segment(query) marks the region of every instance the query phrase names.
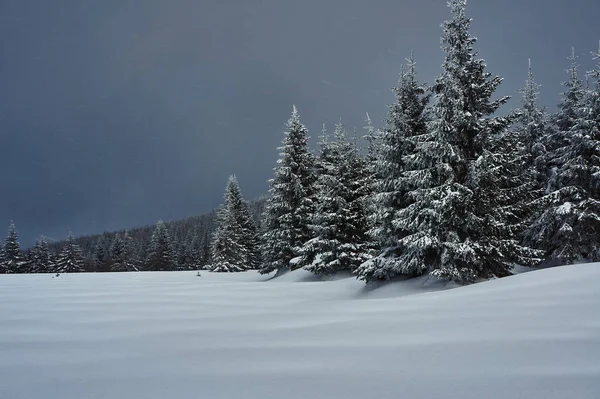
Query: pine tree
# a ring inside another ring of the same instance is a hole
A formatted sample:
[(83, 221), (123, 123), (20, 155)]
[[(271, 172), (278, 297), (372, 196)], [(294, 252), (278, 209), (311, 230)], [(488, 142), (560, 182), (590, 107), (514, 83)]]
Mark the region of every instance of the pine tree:
[(402, 254), (400, 242), (407, 234), (407, 227), (398, 224), (399, 214), (409, 203), (407, 195), (415, 183), (413, 176), (407, 178), (404, 171), (414, 163), (418, 141), (427, 141), (426, 109), (430, 96), (426, 94), (426, 88), (417, 82), (416, 71), (416, 64), (411, 54), (406, 71), (403, 67), (398, 86), (393, 89), (396, 96), (396, 102), (390, 106), (386, 127), (381, 135), (381, 144), (378, 151), (373, 158), (374, 166), (373, 171), (375, 183), (373, 200), (376, 205), (372, 217), (372, 228), (370, 233), (383, 250), (378, 256), (362, 265), (357, 271), (358, 277), (367, 281), (378, 279), (388, 279), (400, 274), (414, 275), (421, 274), (427, 270), (427, 265), (422, 263), (411, 263), (399, 258)]
[(312, 215), (310, 228), (313, 232), (313, 238), (307, 241), (302, 248), (303, 263), (307, 264), (306, 269), (318, 275), (327, 275), (346, 270), (353, 271), (368, 258), (367, 222), (364, 200), (366, 193), (363, 179), (366, 172), (366, 165), (360, 157), (356, 144), (348, 141), (344, 127), (340, 122), (336, 127), (333, 143), (325, 139), (321, 144), (321, 152), (319, 162), (320, 170), (315, 187), (316, 191), (314, 211)]
[(287, 124), (287, 130), (280, 151), (280, 158), (275, 169), (275, 177), (270, 181), (271, 185), (270, 194), (265, 206), (263, 232), (263, 265), (259, 272), (265, 274), (275, 271), (280, 271), (302, 267), (299, 263), (300, 250), (304, 243), (311, 237), (310, 225), (310, 216), (313, 211), (314, 192), (313, 185), (315, 179), (314, 166), (315, 160), (308, 147), (308, 132), (305, 126), (301, 123), (296, 107), (294, 106), (292, 115)]
[(556, 132), (553, 138), (553, 147), (548, 155), (550, 171), (550, 177), (544, 199), (545, 211), (530, 227), (525, 234), (526, 243), (544, 250), (547, 264), (569, 264), (582, 261), (600, 261), (600, 105), (598, 99), (600, 95), (600, 54), (594, 54), (599, 66), (589, 74), (595, 82), (595, 90), (590, 92), (583, 89), (578, 74), (578, 68), (574, 51), (570, 59), (569, 80), (564, 83), (565, 89), (558, 113), (555, 118)]
[(56, 271), (59, 273), (69, 273), (84, 272), (84, 259), (80, 248), (71, 232), (70, 232), (65, 242), (62, 250), (58, 257), (56, 264)]
[(54, 272), (56, 267), (54, 259), (49, 247), (48, 243), (44, 237), (37, 240), (35, 246), (31, 249), (30, 253), (29, 264), (29, 271), (32, 273), (49, 273)]
[(157, 222), (149, 244), (148, 253), (146, 261), (146, 266), (147, 270), (156, 271), (172, 271), (176, 270), (176, 260), (172, 241), (166, 226), (162, 220)]
[(18, 240), (18, 236), (14, 222), (11, 221), (9, 228), (7, 237), (5, 238), (1, 256), (0, 259), (0, 273), (20, 273), (25, 272), (26, 263), (25, 258), (20, 248)]
[(258, 246), (256, 229), (251, 219), (247, 204), (243, 198), (235, 176), (230, 176), (226, 189), (223, 205), (218, 214), (218, 225), (213, 238), (212, 251), (213, 256), (210, 269), (215, 272), (237, 272), (257, 267), (257, 250)]

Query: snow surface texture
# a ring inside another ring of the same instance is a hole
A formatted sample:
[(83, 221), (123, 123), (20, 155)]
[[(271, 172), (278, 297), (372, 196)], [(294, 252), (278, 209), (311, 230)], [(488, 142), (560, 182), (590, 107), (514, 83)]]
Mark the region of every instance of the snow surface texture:
[(561, 398), (600, 398), (600, 263), (543, 270), (450, 290), (424, 277), (369, 289), (351, 277), (317, 281), (302, 270), (268, 281), (254, 272), (235, 274), (168, 272), (113, 274), (33, 275), (0, 275), (0, 399), (88, 399), (95, 398), (118, 399), (235, 399), (432, 398), (455, 399)]

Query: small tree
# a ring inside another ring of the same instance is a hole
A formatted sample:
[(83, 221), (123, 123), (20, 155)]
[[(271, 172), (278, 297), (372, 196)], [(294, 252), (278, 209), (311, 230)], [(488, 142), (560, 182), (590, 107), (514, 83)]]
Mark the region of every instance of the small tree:
[(56, 267), (55, 263), (54, 258), (49, 248), (48, 243), (44, 237), (37, 240), (35, 245), (30, 252), (30, 257), (29, 264), (30, 272), (35, 273), (50, 273), (55, 271)]
[(146, 262), (146, 266), (148, 270), (157, 271), (172, 271), (176, 270), (176, 260), (172, 241), (166, 226), (162, 220), (157, 222), (156, 226), (151, 238), (148, 250), (148, 256)]
[(256, 268), (258, 259), (256, 259), (258, 247), (256, 229), (250, 217), (247, 205), (242, 196), (235, 176), (230, 176), (226, 189), (223, 205), (218, 214), (218, 225), (213, 238), (211, 270), (217, 272), (236, 272)]
[(20, 248), (18, 240), (18, 236), (14, 222), (11, 221), (9, 227), (8, 234), (4, 241), (2, 252), (0, 258), (0, 272), (5, 273), (20, 273), (25, 272), (26, 263), (25, 258)]
[(69, 273), (84, 272), (84, 259), (80, 248), (71, 232), (70, 232), (65, 242), (62, 250), (58, 257), (56, 264), (56, 271), (60, 273)]

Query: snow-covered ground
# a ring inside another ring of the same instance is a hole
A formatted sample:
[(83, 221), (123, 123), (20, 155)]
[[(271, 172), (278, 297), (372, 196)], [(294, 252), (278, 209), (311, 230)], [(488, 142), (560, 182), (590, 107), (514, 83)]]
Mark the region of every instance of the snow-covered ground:
[(270, 281), (254, 273), (195, 276), (195, 272), (60, 275), (0, 275), (0, 398), (5, 399), (188, 399), (287, 399), (378, 399), (382, 398), (505, 399), (513, 398), (566, 399), (600, 399), (600, 263), (536, 271), (508, 278), (449, 290), (424, 278), (396, 283), (373, 289), (349, 277), (319, 282), (302, 272), (294, 272)]

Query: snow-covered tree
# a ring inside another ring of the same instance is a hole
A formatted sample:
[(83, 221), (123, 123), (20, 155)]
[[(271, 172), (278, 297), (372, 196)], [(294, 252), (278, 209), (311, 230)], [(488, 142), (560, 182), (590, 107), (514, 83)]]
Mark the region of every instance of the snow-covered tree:
[(238, 217), (239, 223), (243, 229), (243, 239), (242, 243), (246, 250), (245, 268), (249, 270), (256, 270), (260, 268), (261, 264), (261, 246), (258, 228), (252, 218), (248, 204), (245, 200), (241, 200)]
[(55, 264), (54, 257), (50, 250), (47, 240), (43, 237), (42, 237), (36, 241), (35, 246), (31, 250), (29, 256), (29, 271), (33, 273), (49, 273), (54, 272), (56, 267)]
[(535, 247), (544, 250), (547, 264), (567, 264), (583, 261), (600, 261), (600, 100), (600, 54), (594, 54), (599, 64), (590, 74), (596, 89), (586, 93), (579, 78), (576, 60), (574, 52), (570, 58), (571, 66), (568, 71), (569, 79), (564, 83), (565, 89), (558, 113), (555, 118), (556, 130), (553, 140), (554, 145), (549, 154), (550, 177), (544, 199), (545, 212), (530, 226), (525, 235), (526, 242)]
[(256, 228), (250, 216), (247, 203), (243, 199), (238, 183), (235, 176), (230, 176), (226, 189), (223, 205), (219, 211), (217, 219), (217, 228), (213, 237), (212, 250), (212, 260), (209, 269), (215, 272), (237, 272), (258, 267), (258, 256), (259, 246)]
[(271, 181), (270, 196), (267, 200), (264, 215), (262, 257), (263, 264), (260, 270), (262, 274), (301, 267), (299, 263), (299, 257), (301, 246), (312, 236), (309, 228), (310, 216), (313, 211), (314, 193), (313, 184), (315, 180), (314, 166), (315, 158), (310, 152), (308, 146), (308, 132), (305, 126), (301, 123), (296, 107), (294, 106), (292, 115), (287, 124), (287, 130), (280, 151), (280, 158), (275, 169), (275, 176)]
[(69, 273), (84, 272), (84, 259), (80, 248), (71, 232), (70, 232), (65, 242), (62, 250), (58, 257), (56, 264), (56, 271), (60, 273)]
[(365, 185), (366, 165), (358, 152), (356, 144), (349, 141), (346, 136), (346, 132), (341, 122), (336, 127), (333, 141), (324, 139), (321, 144), (321, 152), (319, 162), (320, 170), (315, 186), (315, 204), (310, 226), (314, 236), (303, 245), (301, 253), (306, 269), (318, 275), (333, 274), (344, 270), (353, 271), (368, 258), (368, 245), (370, 241), (367, 235), (368, 226), (364, 201), (364, 197), (368, 192)]
[(370, 233), (382, 250), (380, 254), (362, 265), (357, 271), (358, 277), (365, 280), (388, 279), (400, 274), (413, 275), (421, 274), (427, 270), (427, 265), (420, 263), (409, 263), (399, 258), (402, 254), (400, 242), (407, 234), (407, 227), (398, 223), (399, 214), (409, 203), (407, 195), (411, 189), (415, 187), (415, 179), (405, 177), (405, 170), (413, 165), (418, 142), (427, 140), (427, 123), (425, 111), (430, 97), (426, 92), (426, 88), (418, 82), (416, 74), (416, 64), (411, 54), (406, 70), (402, 68), (398, 85), (393, 89), (397, 100), (390, 106), (386, 126), (381, 135), (381, 143), (376, 154), (372, 156), (374, 160), (374, 211), (371, 217), (373, 223)]
[(123, 272), (138, 271), (137, 263), (135, 257), (132, 239), (127, 232), (126, 232), (122, 238), (119, 233), (115, 237), (111, 245), (110, 249), (111, 271), (116, 272)]
[(102, 234), (98, 238), (94, 247), (93, 254), (93, 262), (96, 270), (103, 270), (110, 260), (110, 246), (111, 244), (106, 234)]
[(9, 227), (8, 234), (5, 239), (3, 247), (0, 256), (0, 273), (21, 273), (26, 271), (25, 269), (26, 263), (24, 255), (20, 248), (18, 240), (18, 236), (14, 222), (11, 221)]
[(176, 258), (171, 237), (164, 222), (162, 220), (157, 222), (149, 244), (148, 253), (146, 261), (146, 266), (147, 270), (156, 271), (172, 271), (176, 270)]
[(478, 59), (474, 46), (476, 40), (470, 33), (471, 19), (466, 16), (466, 0), (453, 0), (448, 3), (453, 17), (444, 23), (442, 43), (446, 55), (442, 73), (433, 86), (436, 99), (431, 111), (430, 135), (425, 135), (413, 141), (416, 150), (406, 158), (401, 179), (409, 189), (407, 195), (398, 199), (403, 202), (390, 225), (401, 237), (392, 269), (395, 274), (417, 275), (431, 269), (434, 276), (464, 283), (490, 277), (508, 275), (515, 259), (529, 262), (530, 253), (527, 248), (520, 247), (514, 238), (511, 226), (505, 226), (505, 209), (497, 213), (495, 208), (502, 208), (511, 201), (504, 194), (494, 197), (495, 183), (506, 184), (494, 171), (497, 165), (505, 160), (493, 153), (493, 138), (503, 133), (510, 122), (509, 118), (494, 116), (499, 107), (507, 102), (508, 98), (490, 99), (503, 80), (485, 71), (485, 60)]

